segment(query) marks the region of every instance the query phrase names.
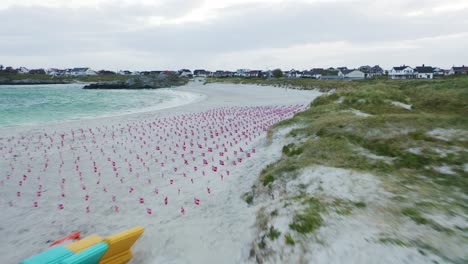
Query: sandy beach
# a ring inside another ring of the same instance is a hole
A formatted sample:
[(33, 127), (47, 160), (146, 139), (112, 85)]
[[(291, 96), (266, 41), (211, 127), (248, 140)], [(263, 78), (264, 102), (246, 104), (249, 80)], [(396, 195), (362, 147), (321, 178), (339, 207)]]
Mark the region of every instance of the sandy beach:
[(134, 247), (134, 257), (131, 263), (243, 263), (248, 261), (251, 244), (255, 236), (255, 215), (258, 208), (248, 206), (240, 196), (249, 190), (261, 170), (281, 155), (282, 143), (265, 144), (266, 128), (307, 108), (309, 103), (321, 93), (314, 91), (305, 91), (249, 85), (219, 84), (203, 85), (200, 81), (174, 89), (191, 95), (186, 104), (149, 112), (102, 118), (56, 123), (39, 126), (0, 128), (0, 246), (1, 263), (14, 263), (46, 249), (51, 242), (74, 231), (80, 231), (83, 237), (93, 234), (107, 236), (137, 225), (145, 226), (145, 233)]

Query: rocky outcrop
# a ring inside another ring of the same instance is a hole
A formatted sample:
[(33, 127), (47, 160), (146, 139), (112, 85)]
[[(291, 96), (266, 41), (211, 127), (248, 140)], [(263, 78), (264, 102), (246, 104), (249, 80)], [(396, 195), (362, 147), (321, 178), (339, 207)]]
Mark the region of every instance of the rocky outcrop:
[(84, 89), (152, 89), (165, 88), (173, 86), (178, 86), (186, 84), (187, 80), (176, 75), (169, 75), (161, 74), (158, 76), (140, 76), (123, 81), (112, 81), (100, 82), (87, 85), (82, 88)]

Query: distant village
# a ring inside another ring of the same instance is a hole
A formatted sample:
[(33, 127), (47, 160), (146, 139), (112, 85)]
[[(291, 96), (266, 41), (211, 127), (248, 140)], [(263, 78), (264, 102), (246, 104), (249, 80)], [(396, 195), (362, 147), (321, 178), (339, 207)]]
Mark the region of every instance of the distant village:
[(346, 67), (315, 68), (308, 70), (297, 70), (293, 69), (286, 71), (278, 70), (261, 70), (239, 69), (235, 71), (220, 70), (212, 71), (201, 69), (197, 69), (192, 71), (188, 69), (182, 69), (178, 71), (134, 71), (122, 70), (117, 72), (106, 70), (102, 70), (96, 71), (86, 67), (79, 68), (63, 69), (50, 68), (48, 69), (28, 69), (24, 67), (17, 68), (0, 66), (0, 72), (12, 74), (37, 74), (48, 75), (52, 77), (76, 77), (100, 75), (148, 75), (171, 74), (176, 74), (182, 77), (215, 77), (219, 78), (230, 77), (259, 78), (284, 77), (287, 78), (308, 78), (328, 80), (358, 80), (376, 77), (377, 76), (388, 76), (389, 79), (433, 79), (439, 77), (462, 74), (468, 74), (468, 66), (454, 66), (449, 69), (442, 69), (438, 67), (428, 66), (424, 65), (413, 67), (404, 65), (392, 67), (390, 70), (384, 70), (379, 65), (371, 66), (362, 66), (356, 69), (350, 69)]

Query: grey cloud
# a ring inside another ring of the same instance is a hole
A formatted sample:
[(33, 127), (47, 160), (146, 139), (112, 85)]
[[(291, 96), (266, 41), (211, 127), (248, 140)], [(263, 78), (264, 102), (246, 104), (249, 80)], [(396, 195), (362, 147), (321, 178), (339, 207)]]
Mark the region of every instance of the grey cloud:
[[(418, 5), (401, 2), (394, 13), (379, 16), (372, 12), (373, 1), (315, 3), (311, 4), (295, 2), (284, 3), (279, 5), (265, 4), (251, 4), (218, 10), (218, 15), (215, 19), (199, 23), (173, 24), (151, 27), (142, 24), (144, 19), (153, 16), (163, 16), (173, 18), (183, 16), (201, 5), (202, 1), (168, 1), (160, 7), (137, 5), (102, 5), (97, 8), (84, 8), (72, 9), (68, 8), (24, 7), (13, 7), (0, 11), (0, 17), (3, 22), (0, 28), (0, 57), (16, 58), (20, 61), (27, 61), (27, 56), (52, 56), (66, 58), (75, 58), (77, 54), (114, 54), (118, 58), (120, 53), (131, 54), (156, 58), (155, 65), (168, 65), (171, 59), (185, 65), (203, 65), (200, 61), (207, 57), (214, 57), (229, 53), (238, 53), (273, 48), (285, 48), (305, 44), (344, 41), (364, 46), (374, 43), (395, 42), (465, 32), (468, 25), (463, 10), (450, 13), (450, 20), (446, 14), (433, 14), (425, 16), (409, 17), (402, 14), (417, 9)], [(277, 61), (281, 59), (274, 56), (262, 55), (265, 61), (270, 60)], [(102, 61), (91, 61), (89, 65), (105, 65)], [(254, 62), (263, 68), (260, 57)]]

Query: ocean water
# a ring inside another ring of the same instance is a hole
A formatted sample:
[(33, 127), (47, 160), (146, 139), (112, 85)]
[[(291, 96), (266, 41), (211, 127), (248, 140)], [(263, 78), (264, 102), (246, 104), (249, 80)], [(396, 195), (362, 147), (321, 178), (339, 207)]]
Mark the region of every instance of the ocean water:
[(11, 86), (7, 85), (0, 85), (0, 127), (43, 124), (44, 123), (84, 119), (148, 111), (170, 107), (186, 103), (194, 99), (194, 94), (168, 89), (146, 90), (82, 90), (83, 84), (61, 84), (59, 85), (15, 85)]

